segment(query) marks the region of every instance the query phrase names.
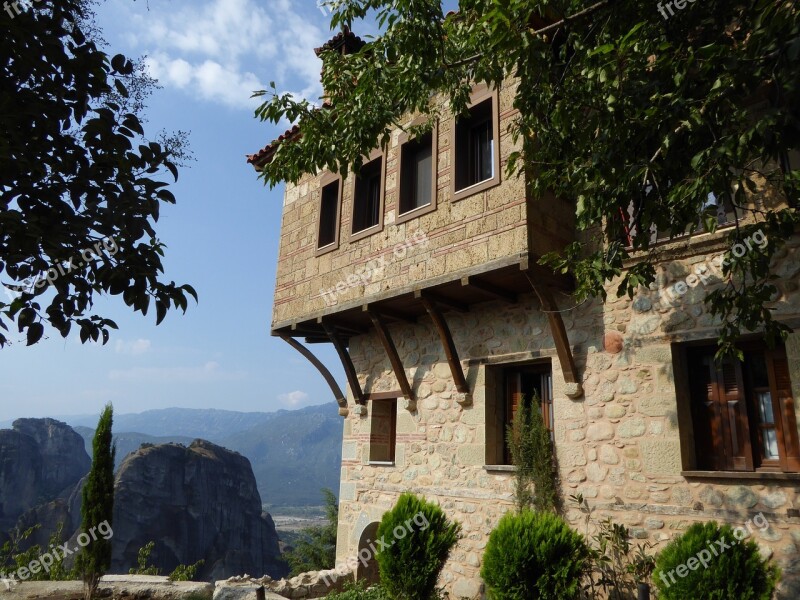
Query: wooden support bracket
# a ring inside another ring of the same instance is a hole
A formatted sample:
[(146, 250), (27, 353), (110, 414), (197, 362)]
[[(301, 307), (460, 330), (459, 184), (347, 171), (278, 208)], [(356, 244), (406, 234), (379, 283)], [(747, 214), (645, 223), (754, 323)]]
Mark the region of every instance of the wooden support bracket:
[(470, 399), (469, 395), (470, 391), (459, 358), (450, 330), (444, 317), (434, 301), (423, 296), (421, 301), (432, 320), (444, 347), (446, 357), (458, 392), (463, 395), (463, 400), (458, 400), (462, 404), (468, 404)]
[(403, 395), (409, 404), (409, 409), (413, 411), (415, 408), (415, 398), (405, 372), (403, 365), (384, 319), (379, 312), (369, 308), (368, 313), (375, 327), (378, 336), (387, 354)]
[(336, 329), (324, 321), (322, 324), (342, 363), (351, 390), (357, 403), (362, 405), (366, 403), (366, 399), (359, 382), (352, 360), (346, 347)]
[(342, 416), (347, 416), (347, 400), (341, 389), (335, 379), (325, 365), (311, 352), (296, 340), (285, 334), (280, 334), (278, 336), (304, 356), (321, 374), (329, 386), (334, 395), (339, 406), (339, 414)]
[(583, 391), (569, 341), (567, 333), (561, 314), (550, 289), (545, 285), (538, 285), (534, 284), (533, 288), (540, 301), (542, 309), (546, 313), (565, 381), (567, 385), (566, 395), (572, 398), (577, 398), (583, 395)]

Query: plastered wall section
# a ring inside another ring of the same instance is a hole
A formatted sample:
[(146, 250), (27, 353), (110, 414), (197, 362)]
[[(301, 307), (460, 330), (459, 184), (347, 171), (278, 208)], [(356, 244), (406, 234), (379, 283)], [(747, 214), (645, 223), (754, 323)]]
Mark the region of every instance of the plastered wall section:
[[(513, 307), (494, 302), (474, 307), (470, 313), (446, 315), (460, 356), (465, 366), (474, 401), (467, 407), (455, 402), (456, 392), (440, 341), (424, 318), (417, 325), (397, 324), (390, 328), (408, 376), (418, 397), (417, 412), (409, 412), (398, 403), (398, 430), (395, 466), (373, 466), (368, 463), (372, 404), (349, 413), (344, 425), (337, 560), (357, 555), (362, 531), (393, 505), (400, 493), (410, 490), (440, 504), (449, 517), (462, 523), (463, 535), (446, 565), (441, 581), (455, 598), (475, 598), (480, 592), (479, 566), (490, 533), (502, 515), (513, 507), (512, 473), (486, 468), (486, 441), (495, 434), (487, 429), (487, 413), (492, 410), (491, 369), (480, 360), (510, 364), (532, 360), (551, 360), (554, 386), (555, 444), (566, 514), (572, 525), (584, 532), (584, 516), (569, 500), (570, 495), (582, 493), (600, 519), (609, 516), (631, 528), (633, 538), (662, 545), (695, 522), (713, 519), (741, 526), (760, 512), (769, 521), (769, 528), (752, 534), (766, 555), (774, 556), (785, 573), (780, 598), (800, 598), (800, 517), (800, 480), (696, 479), (682, 477), (681, 443), (671, 345), (675, 341), (715, 339), (717, 324), (702, 301), (721, 281), (713, 275), (675, 299), (665, 289), (710, 265), (710, 255), (665, 262), (661, 265), (658, 288), (644, 290), (632, 300), (610, 294), (605, 306), (596, 301), (571, 308), (567, 299), (562, 304), (564, 318), (586, 394), (575, 401), (565, 396), (563, 377), (546, 319), (532, 296)], [(351, 352), (362, 384), (368, 392), (398, 389), (385, 354), (375, 337), (367, 335), (352, 339)], [(775, 304), (776, 316), (790, 320), (800, 318), (800, 250), (796, 239), (778, 260), (780, 297)], [(794, 332), (787, 343), (796, 403), (800, 414), (800, 334)]]
[[(386, 162), (386, 181), (383, 230), (354, 242), (349, 241), (353, 206), (354, 177), (350, 175), (343, 183), (339, 249), (315, 257), (320, 196), (320, 176), (306, 176), (297, 185), (287, 184), (283, 211), (273, 317), (273, 327), (325, 310), (416, 282), (420, 282), (527, 252), (527, 229), (525, 184), (524, 177), (506, 177), (505, 168), (509, 154), (520, 148), (513, 144), (508, 129), (516, 113), (512, 106), (515, 83), (509, 81), (499, 91), (500, 128), (501, 184), (455, 202), (451, 202), (452, 152), (451, 143), (453, 118), (445, 114), (438, 125), (437, 210), (400, 224), (395, 223), (398, 212), (398, 188), (399, 130), (392, 136)], [(352, 286), (337, 294), (335, 303), (323, 296), (322, 290), (334, 289), (354, 275), (364, 278), (365, 284)]]

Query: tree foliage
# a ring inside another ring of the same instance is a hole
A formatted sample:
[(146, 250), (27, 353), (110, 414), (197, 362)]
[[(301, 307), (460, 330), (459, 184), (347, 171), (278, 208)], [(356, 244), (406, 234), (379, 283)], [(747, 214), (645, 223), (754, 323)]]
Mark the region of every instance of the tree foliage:
[(667, 600), (681, 600), (685, 598), (712, 598), (722, 600), (768, 600), (772, 598), (781, 572), (772, 560), (762, 558), (758, 545), (753, 539), (742, 539), (730, 525), (711, 522), (695, 523), (663, 549), (656, 560), (656, 568), (653, 578), (658, 590), (658, 597)]
[[(197, 298), (192, 286), (163, 282), (163, 243), (157, 238), (154, 226), (159, 217), (161, 204), (176, 202), (163, 175), (177, 176), (177, 163), (188, 156), (184, 135), (162, 135), (159, 142), (146, 139), (139, 112), (154, 83), (143, 75), (142, 67), (121, 55), (110, 57), (102, 50), (88, 0), (65, 0), (57, 2), (34, 3), (4, 23), (5, 30), (0, 43), (0, 283), (5, 293), (0, 299), (0, 328), (8, 332), (14, 326), (30, 345), (42, 339), (47, 324), (66, 337), (74, 324), (79, 327), (81, 340), (107, 341), (115, 322), (93, 313), (93, 300), (97, 294), (121, 295), (125, 304), (145, 314), (153, 303), (159, 324), (170, 307), (187, 309), (187, 295)], [(8, 334), (0, 332), (0, 347), (11, 341)]]
[(95, 535), (98, 529), (113, 527), (114, 485), (114, 469), (116, 449), (112, 439), (113, 407), (109, 403), (101, 414), (93, 440), (92, 465), (82, 492), (82, 522), (81, 531), (88, 536), (92, 541), (82, 549), (77, 558), (76, 566), (83, 579), (85, 600), (92, 600), (101, 577), (110, 569), (112, 549), (110, 535), (108, 539)]
[(535, 512), (527, 509), (517, 513), (508, 513), (502, 517), (496, 528), (491, 532), (484, 555), (481, 575), (487, 586), (488, 597), (493, 600), (566, 600), (580, 598), (581, 580), (588, 552), (583, 536), (574, 530), (560, 517), (550, 512)]
[[(360, 165), (362, 155), (384, 143), (410, 112), (429, 115), (428, 128), (445, 109), (460, 115), (466, 108), (472, 83), (496, 85), (510, 77), (518, 77), (513, 106), (520, 111), (511, 129), (523, 149), (509, 158), (508, 173), (527, 173), (535, 199), (549, 191), (575, 202), (577, 228), (588, 233), (560, 252), (541, 258), (547, 265), (575, 276), (577, 298), (606, 297), (608, 282), (619, 279), (617, 295), (631, 294), (654, 281), (658, 249), (650, 239), (653, 228), (679, 235), (717, 227), (708, 202), (710, 193), (734, 206), (737, 220), (730, 238), (743, 239), (761, 228), (770, 242), (762, 253), (730, 258), (724, 269), (726, 285), (708, 296), (711, 312), (721, 320), (721, 351), (728, 352), (741, 331), (763, 328), (771, 341), (785, 335), (787, 328), (773, 319), (770, 302), (778, 291), (771, 280), (770, 262), (799, 224), (797, 208), (800, 171), (788, 167), (788, 151), (800, 147), (800, 13), (796, 2), (765, 0), (710, 0), (689, 4), (665, 19), (656, 3), (627, 0), (460, 0), (458, 13), (445, 18), (439, 0), (339, 0), (330, 3), (332, 28), (351, 27), (370, 15), (376, 17), (382, 34), (354, 54), (323, 51), (322, 81), (328, 102), (322, 107), (271, 88), (256, 115), (275, 124), (285, 118), (300, 125), (301, 135), (282, 139), (273, 160), (263, 168), (263, 178), (272, 185), (323, 169), (342, 172)], [(756, 193), (766, 201), (750, 205)]]
[(436, 600), (439, 594), (436, 587), (439, 576), (451, 552), (461, 536), (461, 526), (458, 522), (449, 520), (444, 512), (438, 505), (407, 492), (401, 495), (392, 509), (384, 514), (377, 531), (378, 552), (377, 556), (381, 585), (393, 600)]
[(513, 463), (516, 468), (515, 477), (515, 499), (518, 511), (529, 509), (557, 512), (560, 505), (551, 437), (540, 412), (540, 399), (535, 394), (531, 401), (521, 398), (512, 425), (508, 428), (506, 435), (511, 453)]
[(301, 531), (301, 536), (293, 550), (285, 554), (284, 559), (290, 564), (292, 576), (305, 572), (331, 569), (335, 566), (338, 519), (338, 501), (333, 491), (326, 488), (322, 490), (324, 497), (324, 505), (327, 523), (323, 525), (306, 528)]

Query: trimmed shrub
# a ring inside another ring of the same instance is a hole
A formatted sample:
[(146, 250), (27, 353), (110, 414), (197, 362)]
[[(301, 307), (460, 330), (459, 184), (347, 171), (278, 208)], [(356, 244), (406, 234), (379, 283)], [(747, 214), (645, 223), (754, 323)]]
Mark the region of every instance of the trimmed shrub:
[(734, 536), (734, 529), (728, 525), (719, 525), (714, 521), (706, 523), (696, 523), (667, 545), (657, 557), (653, 579), (658, 591), (659, 600), (684, 600), (689, 597), (695, 600), (770, 600), (781, 572), (775, 564), (761, 558), (756, 542)]
[(491, 534), (484, 554), (481, 575), (486, 585), (489, 597), (493, 600), (571, 600), (579, 597), (582, 577), (588, 552), (583, 536), (569, 527), (563, 519), (550, 512), (539, 513), (526, 510), (519, 513), (509, 513), (504, 516)]
[(382, 586), (394, 600), (430, 600), (437, 597), (436, 585), (440, 573), (453, 547), (460, 537), (460, 524), (449, 521), (440, 507), (410, 493), (401, 495), (394, 508), (385, 514), (378, 528), (377, 556)]

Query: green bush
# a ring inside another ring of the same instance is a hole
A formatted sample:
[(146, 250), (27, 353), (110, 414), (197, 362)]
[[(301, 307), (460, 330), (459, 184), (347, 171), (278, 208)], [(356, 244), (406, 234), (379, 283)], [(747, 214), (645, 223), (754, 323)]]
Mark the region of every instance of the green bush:
[(198, 571), (201, 569), (204, 564), (205, 560), (201, 560), (191, 565), (179, 564), (168, 577), (168, 581), (194, 581)]
[[(409, 493), (401, 495), (395, 507), (385, 514), (378, 528), (377, 558), (382, 584), (391, 598), (398, 600), (429, 600), (437, 596), (436, 583), (451, 550), (459, 538), (461, 528), (459, 524), (449, 521), (440, 507)], [(381, 542), (389, 547), (384, 547)]]
[(390, 600), (384, 589), (379, 585), (372, 586), (368, 588), (361, 582), (357, 583), (346, 583), (344, 591), (337, 593), (329, 594), (325, 596), (326, 600)]
[(656, 561), (656, 569), (653, 576), (660, 600), (683, 600), (687, 598), (695, 600), (767, 600), (771, 598), (780, 574), (776, 565), (761, 558), (756, 543), (751, 540), (738, 541), (731, 526), (713, 522), (693, 524), (683, 535), (675, 539), (662, 550)]
[(519, 511), (531, 508), (540, 511), (558, 512), (560, 505), (557, 477), (554, 467), (553, 447), (549, 432), (545, 425), (540, 409), (541, 401), (535, 393), (530, 402), (525, 397), (521, 398), (512, 425), (507, 428), (506, 435), (513, 463), (516, 468), (515, 479), (515, 500)]
[(538, 513), (526, 509), (520, 513), (509, 513), (504, 516), (491, 534), (484, 555), (481, 575), (486, 585), (489, 597), (493, 600), (571, 600), (579, 597), (581, 579), (588, 551), (584, 538), (559, 517), (549, 512)]

